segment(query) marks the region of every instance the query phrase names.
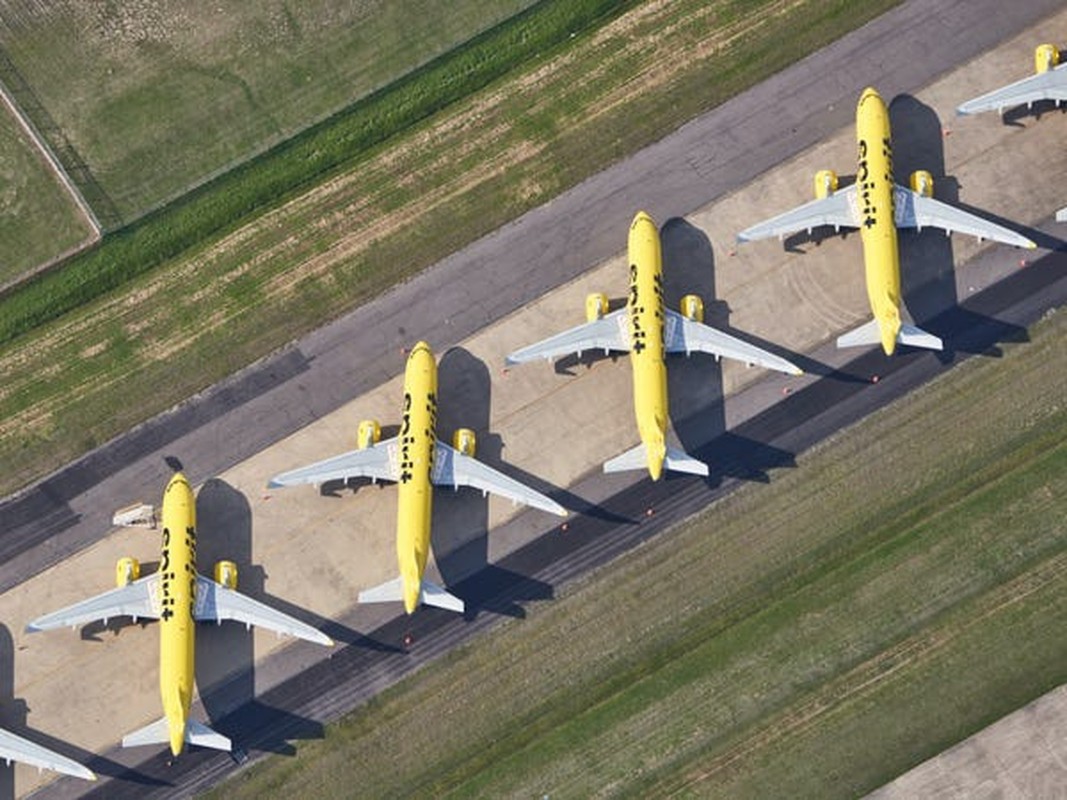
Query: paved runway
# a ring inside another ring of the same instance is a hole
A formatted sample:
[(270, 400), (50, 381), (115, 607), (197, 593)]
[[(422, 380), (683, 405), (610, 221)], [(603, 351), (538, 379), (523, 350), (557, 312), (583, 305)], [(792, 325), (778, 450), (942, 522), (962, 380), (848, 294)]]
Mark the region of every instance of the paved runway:
[[(162, 455), (179, 452), (195, 482), (216, 474), (281, 437), (386, 381), (403, 362), (396, 353), (416, 338), (427, 337), (443, 350), (619, 249), (619, 227), (638, 205), (656, 208), (660, 216), (690, 212), (852, 120), (856, 82), (875, 82), (887, 97), (914, 89), (1055, 8), (1055, 3), (1029, 3), (1007, 15), (997, 5), (912, 3), (876, 22), (573, 191), (476, 244), (379, 301), (310, 336), (292, 349), (89, 457), (3, 509), (6, 529), (0, 543), (0, 584), (5, 589), (102, 536), (112, 508), (157, 495), (165, 477)], [(947, 367), (933, 355), (918, 354), (892, 361), (888, 373), (880, 356), (863, 356), (844, 370), (849, 374), (884, 373), (876, 390), (860, 381), (823, 379), (754, 417), (708, 453), (721, 472), (719, 485), (674, 480), (617, 496), (619, 485), (594, 474), (568, 491), (600, 506), (573, 522), (567, 537), (541, 537), (498, 562), (458, 590), (486, 612), (521, 613), (516, 601), (551, 597), (552, 587), (707, 503), (742, 475), (789, 463), (790, 456), (901, 390)], [(392, 681), (419, 662), (493, 623), (496, 613), (478, 613), (468, 622), (422, 611), (415, 621), (419, 647), (411, 656), (396, 652), (400, 624), (387, 621), (370, 640), (348, 635), (352, 645), (272, 689), (219, 723), (223, 731), (232, 727), (248, 747), (280, 747), (284, 735), (316, 735), (316, 719), (329, 718)], [(974, 336), (996, 342), (1012, 314), (1024, 325), (1040, 310), (1029, 301), (1063, 302), (1063, 263), (1053, 256), (994, 291), (971, 298), (979, 314), (1000, 314), (1000, 324), (956, 310), (940, 323), (955, 334), (976, 326)], [(101, 786), (108, 797), (129, 789), (141, 796), (152, 773), (175, 785), (160, 787), (161, 795), (182, 794), (230, 767), (228, 758), (198, 752), (168, 771), (155, 758), (141, 767), (139, 777)], [(763, 403), (781, 388), (772, 380), (731, 399), (731, 416)], [(514, 539), (511, 529), (548, 529), (544, 519), (525, 513), (493, 533), (493, 541)], [(109, 753), (92, 765), (104, 774), (118, 774), (141, 753)], [(257, 683), (293, 654), (287, 650), (256, 665)], [(252, 680), (246, 676), (219, 693), (252, 699)], [(842, 364), (840, 353), (818, 351), (808, 355), (817, 363)], [(48, 796), (83, 791), (59, 781)], [(653, 520), (633, 524), (652, 503), (658, 510)], [(431, 325), (445, 307), (446, 335)], [(262, 730), (270, 742), (249, 740), (250, 730)], [(595, 535), (619, 527), (626, 535)], [(44, 510), (44, 524), (27, 521)]]

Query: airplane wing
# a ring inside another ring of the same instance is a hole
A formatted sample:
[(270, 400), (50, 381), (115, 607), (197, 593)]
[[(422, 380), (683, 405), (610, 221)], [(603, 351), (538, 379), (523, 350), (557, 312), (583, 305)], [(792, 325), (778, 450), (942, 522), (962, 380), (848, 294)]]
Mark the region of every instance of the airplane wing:
[(397, 469), (398, 459), (398, 441), (395, 437), (366, 448), (352, 451), (303, 467), (276, 475), (268, 483), (269, 489), (302, 484), (310, 484), (319, 485), (332, 480), (345, 480), (356, 477), (367, 477), (376, 480), (396, 481), (399, 474)]
[(124, 586), (113, 589), (91, 598), (34, 620), (27, 625), (28, 633), (64, 627), (75, 627), (97, 621), (107, 622), (110, 618), (129, 616), (136, 620), (142, 618), (159, 619), (158, 587), (158, 574), (154, 573)]
[(671, 309), (665, 309), (667, 315), (665, 329), (665, 343), (667, 351), (673, 353), (683, 352), (688, 355), (692, 352), (702, 352), (737, 360), (793, 375), (801, 375), (802, 371), (790, 362), (767, 351), (703, 324), (694, 321)]
[(85, 767), (70, 759), (0, 728), (0, 758), (10, 764), (12, 760), (42, 769), (47, 769), (88, 780), (96, 780), (95, 774)]
[(223, 620), (232, 620), (243, 623), (248, 627), (252, 625), (332, 647), (332, 640), (316, 629), (284, 613), (198, 574), (194, 618), (198, 621), (213, 621), (220, 624)]
[(480, 490), (483, 494), (490, 493), (561, 516), (566, 516), (567, 511), (555, 501), (494, 469), (472, 457), (463, 454), (438, 439), (435, 445), (435, 456), (431, 479), (433, 484), (452, 487), (467, 486)]
[(957, 113), (963, 115), (995, 110), (1000, 113), (1006, 108), (1036, 102), (1042, 100), (1067, 101), (1067, 68), (1061, 66), (1047, 71), (1029, 76), (1011, 84), (970, 100), (957, 107)]
[(913, 227), (920, 230), (925, 227), (936, 227), (947, 231), (969, 234), (982, 239), (989, 239), (1007, 244), (1031, 249), (1037, 247), (1033, 241), (1005, 227), (897, 184), (894, 189), (896, 227)]
[(627, 325), (626, 308), (622, 308), (593, 321), (575, 327), (509, 354), (506, 359), (507, 364), (518, 364), (541, 358), (548, 360), (561, 356), (575, 353), (579, 354), (586, 350), (614, 350), (629, 351), (630, 347)]
[(780, 238), (803, 229), (809, 231), (819, 226), (848, 227), (858, 227), (859, 221), (855, 197), (856, 189), (854, 184), (837, 191), (827, 197), (814, 200), (746, 229), (737, 235), (738, 242), (753, 241), (776, 236)]

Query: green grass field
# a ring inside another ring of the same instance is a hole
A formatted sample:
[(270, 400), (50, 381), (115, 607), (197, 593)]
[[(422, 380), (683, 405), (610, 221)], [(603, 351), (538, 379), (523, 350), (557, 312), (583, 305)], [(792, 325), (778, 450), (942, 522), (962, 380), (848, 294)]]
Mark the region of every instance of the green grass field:
[(93, 232), (69, 196), (45, 165), (42, 159), (5, 108), (0, 105), (0, 287), (10, 283), (27, 271), (89, 239)]
[[(391, 286), (674, 128), (895, 4), (887, 0), (873, 4), (723, 0), (680, 0), (669, 4), (644, 4), (527, 62), (518, 70), (331, 173), (328, 180), (267, 213), (206, 240), (191, 239), (187, 251), (147, 273), (138, 273), (155, 244), (153, 227), (143, 243), (137, 230), (114, 237), (101, 250), (110, 266), (135, 275), (109, 294), (0, 346), (0, 458), (8, 467), (0, 478), (0, 493), (17, 488)], [(28, 292), (0, 304), (0, 327), (20, 316)], [(170, 209), (150, 222), (166, 234)], [(40, 304), (56, 296), (45, 290)]]
[(753, 484), (576, 585), (418, 673), (327, 730), (325, 739), (300, 743), (295, 758), (271, 757), (220, 787), (210, 796), (525, 797), (854, 797), (876, 787), (1067, 679), (1067, 405), (1067, 314), (1060, 312), (1035, 328), (1032, 342), (1008, 346), (1002, 359), (978, 357), (798, 458), (797, 468), (777, 471), (769, 485)]
[(535, 0), (462, 0), (445, 4), (424, 0), (392, 2), (317, 0), (298, 3), (249, 3), (236, 0), (194, 0), (173, 5), (143, 2), (42, 4), (7, 0), (0, 2), (0, 45), (79, 153), (124, 220), (135, 218), (210, 177), (289, 137), (532, 4)]

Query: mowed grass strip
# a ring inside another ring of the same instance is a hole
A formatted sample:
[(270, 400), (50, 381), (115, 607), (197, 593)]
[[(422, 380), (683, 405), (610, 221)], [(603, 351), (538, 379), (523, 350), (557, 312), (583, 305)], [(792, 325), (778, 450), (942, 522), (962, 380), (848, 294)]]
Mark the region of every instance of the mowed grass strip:
[[(437, 115), (333, 174), (329, 180), (231, 232), (197, 245), (146, 274), (129, 277), (110, 294), (0, 347), (0, 458), (7, 467), (0, 477), (0, 494), (19, 487), (393, 285), (670, 130), (894, 4), (794, 1), (679, 0), (639, 5), (605, 25), (527, 63), (526, 67)], [(132, 239), (116, 269), (141, 252)]]
[(1060, 312), (1034, 329), (1031, 343), (1008, 346), (1004, 358), (976, 358), (800, 457), (796, 468), (775, 473), (771, 484), (746, 487), (695, 518), (541, 604), (393, 688), (328, 729), (324, 740), (299, 743), (296, 758), (270, 758), (227, 783), (211, 796), (402, 797), (778, 796), (851, 797), (874, 788), (1067, 679), (1067, 491), (1067, 314)]

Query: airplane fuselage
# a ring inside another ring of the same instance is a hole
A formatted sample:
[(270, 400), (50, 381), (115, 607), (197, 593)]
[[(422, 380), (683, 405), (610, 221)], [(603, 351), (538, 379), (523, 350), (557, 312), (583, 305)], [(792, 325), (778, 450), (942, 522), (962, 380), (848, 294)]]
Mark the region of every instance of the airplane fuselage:
[(163, 709), (168, 724), (171, 752), (177, 756), (184, 748), (185, 734), (194, 685), (195, 621), (193, 613), (196, 595), (196, 534), (195, 499), (190, 485), (182, 473), (176, 473), (169, 482), (164, 493), (162, 508), (162, 545), (159, 572), (160, 634), (160, 686)]
[(862, 94), (857, 107), (856, 125), (858, 152), (856, 183), (861, 236), (864, 254), (866, 287), (871, 309), (878, 324), (882, 346), (888, 356), (894, 352), (901, 323), (900, 315), (901, 293), (899, 251), (895, 217), (891, 138), (888, 110), (882, 98), (874, 89), (868, 88)]
[(662, 261), (660, 237), (656, 224), (645, 212), (638, 212), (631, 224), (628, 237), (629, 277), (628, 315), (635, 415), (640, 438), (646, 449), (649, 473), (654, 480), (658, 480), (662, 472), (666, 449), (665, 436), (668, 413), (667, 379), (665, 357)]
[(411, 615), (418, 604), (422, 579), (429, 552), (433, 489), (431, 479), (436, 438), (437, 380), (437, 365), (431, 350), (425, 342), (418, 342), (412, 350), (406, 363), (404, 383), (404, 408), (399, 436), (399, 460), (397, 539), (397, 552), (405, 610)]

